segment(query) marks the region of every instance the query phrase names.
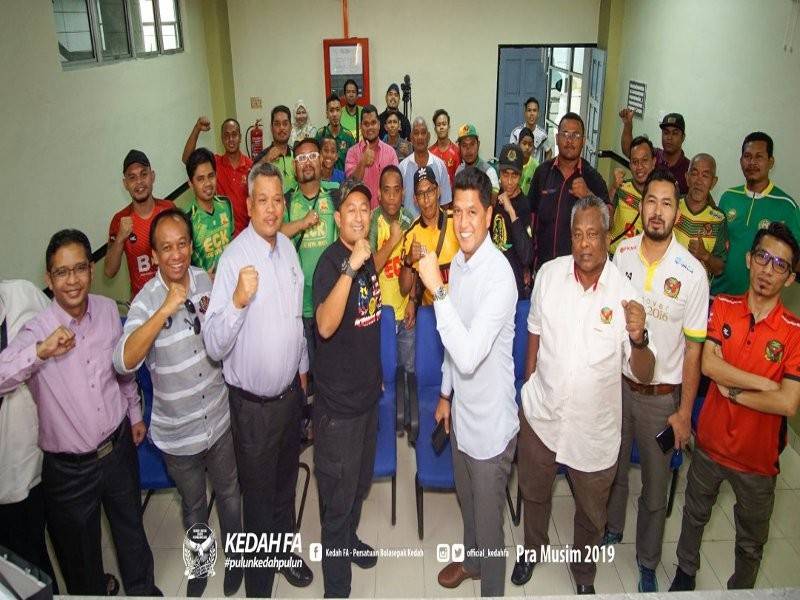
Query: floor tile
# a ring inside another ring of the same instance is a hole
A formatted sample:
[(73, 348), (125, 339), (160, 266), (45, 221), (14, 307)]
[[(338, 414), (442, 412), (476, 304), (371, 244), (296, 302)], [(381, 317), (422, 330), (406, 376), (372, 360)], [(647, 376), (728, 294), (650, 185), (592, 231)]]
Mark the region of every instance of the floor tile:
[[(706, 558), (708, 563), (712, 568), (721, 585), (722, 589), (726, 589), (727, 582), (733, 572), (735, 559), (734, 552), (735, 541), (704, 541), (701, 547), (701, 554)], [(756, 587), (760, 588), (771, 587), (772, 583), (766, 573), (762, 562), (762, 568), (759, 573), (756, 583)], [(796, 571), (796, 563), (794, 568)]]
[(761, 566), (761, 570), (769, 581), (775, 587), (800, 587), (800, 552), (790, 541), (785, 539), (771, 538), (765, 546)]
[[(550, 595), (573, 594), (574, 588), (567, 564), (559, 562), (540, 562), (535, 568), (532, 576), (529, 582), (525, 586), (526, 592), (531, 595)], [(556, 550), (564, 547), (559, 545), (551, 545), (555, 551)]]

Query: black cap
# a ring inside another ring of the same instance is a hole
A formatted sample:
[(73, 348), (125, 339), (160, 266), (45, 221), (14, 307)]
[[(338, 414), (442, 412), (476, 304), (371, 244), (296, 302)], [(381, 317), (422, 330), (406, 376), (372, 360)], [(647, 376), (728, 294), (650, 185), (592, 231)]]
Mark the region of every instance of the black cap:
[(502, 149), (499, 158), (499, 167), (500, 171), (509, 169), (521, 174), (523, 167), (523, 150), (516, 144), (507, 144)]
[(128, 153), (124, 159), (123, 164), (123, 174), (131, 164), (137, 163), (147, 167), (151, 166), (148, 158), (143, 152), (138, 150), (132, 149)]
[(372, 195), (370, 190), (363, 181), (351, 178), (344, 181), (340, 186), (337, 197), (338, 199), (335, 207), (337, 211), (342, 204), (351, 193), (358, 191), (363, 192), (371, 203)]
[(685, 134), (685, 122), (684, 118), (681, 114), (677, 113), (668, 113), (663, 119), (659, 126), (662, 130), (666, 127), (674, 127), (680, 130)]
[(391, 91), (393, 90), (397, 93), (399, 94), (401, 92), (397, 83), (391, 83), (388, 87), (386, 92), (387, 94)]
[(433, 185), (438, 185), (433, 169), (429, 166), (425, 166), (416, 170), (413, 177), (413, 184), (414, 192), (416, 192), (417, 186), (420, 181), (426, 180), (430, 181)]
[(295, 142), (295, 143), (292, 149), (293, 153), (296, 153), (298, 147), (304, 144), (309, 143), (314, 144), (318, 152), (320, 149), (320, 142), (316, 138), (308, 136)]

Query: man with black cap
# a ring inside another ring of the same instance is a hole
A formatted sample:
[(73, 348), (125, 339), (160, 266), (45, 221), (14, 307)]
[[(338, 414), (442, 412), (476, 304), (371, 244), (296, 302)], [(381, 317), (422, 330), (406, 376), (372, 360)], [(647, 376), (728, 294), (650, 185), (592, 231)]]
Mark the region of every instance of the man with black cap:
[(349, 597), (351, 584), (351, 561), (361, 568), (373, 568), (377, 562), (373, 549), (356, 537), (362, 505), (371, 484), (376, 448), (377, 424), (377, 407), (382, 385), (380, 357), (380, 323), (382, 303), (378, 276), (367, 237), (370, 217), (371, 193), (368, 187), (359, 181), (349, 180), (342, 185), (334, 216), (340, 237), (325, 250), (319, 260), (313, 279), (313, 298), (317, 323), (318, 348), (314, 368), (317, 389), (314, 416), (314, 462), (321, 503), (321, 540), (324, 551), (322, 562), (325, 597)]
[(496, 200), (491, 221), (490, 232), (493, 244), (507, 257), (514, 274), (519, 299), (527, 298), (530, 294), (530, 269), (534, 256), (532, 239), (529, 231), (531, 220), (530, 202), (522, 191), (520, 185), (524, 157), (522, 149), (516, 144), (507, 144), (501, 150), (499, 161), (501, 191)]
[(397, 83), (391, 83), (388, 88), (386, 94), (386, 100), (387, 108), (379, 115), (380, 125), (380, 138), (388, 133), (385, 126), (387, 118), (391, 114), (397, 114), (401, 125), (400, 137), (408, 140), (411, 132), (411, 124), (405, 115), (398, 110), (400, 98), (400, 91)]
[[(664, 116), (659, 126), (662, 131), (662, 147), (655, 150), (656, 167), (665, 168), (671, 172), (678, 182), (681, 194), (685, 194), (689, 191), (686, 176), (690, 165), (690, 161), (683, 152), (682, 145), (685, 140), (685, 119), (680, 113), (670, 113)], [(630, 157), (631, 146), (633, 139), (633, 130), (632, 123), (634, 111), (626, 107), (621, 110), (619, 115), (623, 123), (623, 130), (621, 136), (621, 146), (625, 156)]]
[(104, 275), (112, 279), (119, 271), (123, 252), (125, 253), (130, 278), (131, 298), (135, 296), (141, 289), (156, 273), (158, 267), (152, 262), (149, 233), (152, 220), (159, 213), (172, 207), (172, 202), (153, 198), (153, 188), (155, 177), (148, 158), (143, 152), (133, 149), (125, 157), (123, 163), (123, 184), (133, 200), (128, 205), (113, 216), (109, 228), (109, 238), (104, 265)]

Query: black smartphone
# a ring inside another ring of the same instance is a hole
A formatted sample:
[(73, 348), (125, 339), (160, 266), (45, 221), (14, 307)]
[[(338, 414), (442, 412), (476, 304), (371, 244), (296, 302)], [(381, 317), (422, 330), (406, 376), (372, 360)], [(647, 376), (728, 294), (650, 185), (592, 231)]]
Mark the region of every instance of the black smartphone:
[(668, 425), (665, 429), (656, 435), (655, 438), (663, 453), (667, 453), (674, 449), (675, 443), (675, 434), (672, 426)]
[(444, 419), (440, 419), (432, 433), (431, 441), (434, 451), (438, 456), (442, 453), (449, 439), (449, 434), (445, 431), (444, 424)]

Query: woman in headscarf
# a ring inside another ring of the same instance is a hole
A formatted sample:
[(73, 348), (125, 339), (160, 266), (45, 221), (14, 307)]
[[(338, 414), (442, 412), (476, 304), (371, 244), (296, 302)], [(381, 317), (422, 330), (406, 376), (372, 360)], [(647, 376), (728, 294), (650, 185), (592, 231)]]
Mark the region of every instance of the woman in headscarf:
[(293, 147), (296, 142), (311, 137), (316, 137), (317, 129), (309, 123), (309, 115), (303, 100), (298, 100), (295, 104), (293, 113), (294, 123), (289, 140), (289, 146)]

